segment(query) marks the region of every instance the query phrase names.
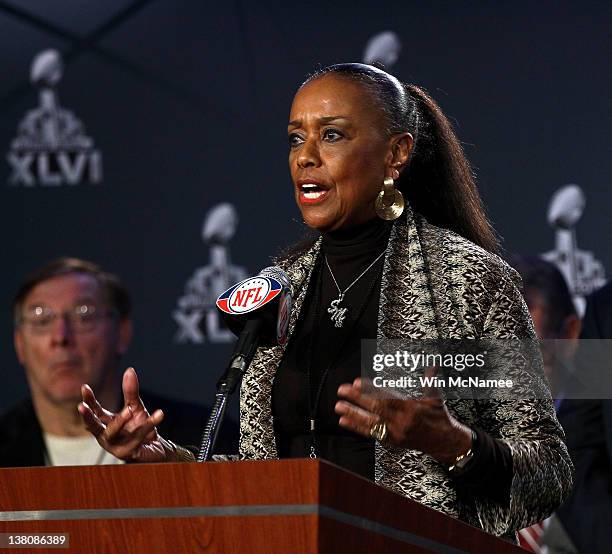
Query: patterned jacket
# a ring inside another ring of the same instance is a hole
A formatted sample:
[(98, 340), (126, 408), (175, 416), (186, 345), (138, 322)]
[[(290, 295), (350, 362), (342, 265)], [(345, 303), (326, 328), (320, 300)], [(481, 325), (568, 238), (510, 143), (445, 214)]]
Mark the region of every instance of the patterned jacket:
[[(430, 225), (422, 217), (407, 210), (406, 216), (397, 220), (392, 229), (384, 263), (378, 321), (378, 337), (395, 339), (478, 338), (516, 339), (535, 336), (531, 319), (518, 287), (520, 280), (517, 273), (500, 259), (453, 232)], [(419, 451), (384, 446), (377, 442), (375, 449), (375, 482), (407, 497), (478, 527), (492, 534), (514, 538), (514, 531), (544, 519), (561, 503), (571, 489), (573, 468), (564, 441), (564, 434), (556, 418), (552, 401), (548, 393), (543, 399), (505, 400), (447, 400), (448, 410), (461, 422), (478, 426), (509, 445), (514, 465), (509, 506), (503, 506), (487, 499), (459, 493), (445, 467), (431, 457)], [(244, 377), (240, 397), (240, 456), (249, 459), (268, 459), (277, 457), (271, 406), (272, 383), (284, 351), (278, 347), (260, 348)], [(320, 239), (308, 250), (293, 259), (278, 262), (290, 276), (294, 289), (294, 305), (289, 324), (290, 340), (306, 296), (309, 281), (320, 250)]]

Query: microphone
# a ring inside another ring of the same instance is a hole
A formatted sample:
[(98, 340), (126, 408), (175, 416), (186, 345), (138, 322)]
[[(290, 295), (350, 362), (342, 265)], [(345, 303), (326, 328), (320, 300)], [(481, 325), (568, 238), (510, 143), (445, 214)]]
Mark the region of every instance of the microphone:
[(279, 266), (271, 266), (263, 269), (257, 276), (248, 278), (234, 285), (218, 297), (216, 304), (221, 313), (223, 319), (230, 330), (239, 337), (234, 354), (240, 349), (244, 348), (241, 344), (245, 339), (243, 335), (247, 328), (259, 327), (257, 334), (257, 342), (263, 346), (284, 345), (287, 339), (287, 330), (292, 301), (292, 285), (287, 275)]
[(287, 333), (292, 301), (292, 287), (289, 278), (280, 267), (272, 266), (263, 269), (257, 276), (248, 278), (232, 286), (218, 297), (216, 304), (230, 330), (239, 337), (226, 370), (217, 383), (217, 391), (211, 414), (204, 430), (201, 446), (197, 459), (198, 463), (210, 459), (225, 411), (228, 398), (235, 391), (254, 356), (259, 345), (266, 346), (284, 345), (287, 340)]

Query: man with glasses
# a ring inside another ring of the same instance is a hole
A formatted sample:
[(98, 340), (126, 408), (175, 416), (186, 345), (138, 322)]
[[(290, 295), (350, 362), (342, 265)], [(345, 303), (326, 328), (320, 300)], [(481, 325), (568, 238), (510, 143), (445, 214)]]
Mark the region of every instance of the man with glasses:
[[(117, 277), (86, 261), (72, 258), (60, 258), (37, 270), (24, 281), (14, 298), (13, 309), (15, 323), (14, 343), (18, 359), (25, 369), (31, 396), (0, 418), (0, 466), (75, 465), (122, 463), (98, 446), (97, 441), (86, 429), (77, 410), (83, 383), (89, 383), (103, 406), (123, 406), (123, 401), (118, 371), (120, 359), (129, 346), (132, 336), (131, 304), (129, 294)], [(202, 407), (173, 401), (139, 391), (146, 405), (161, 409), (167, 415), (159, 426), (161, 434), (181, 444), (197, 444), (208, 412)], [(237, 426), (227, 420), (217, 451), (228, 453), (236, 449)]]

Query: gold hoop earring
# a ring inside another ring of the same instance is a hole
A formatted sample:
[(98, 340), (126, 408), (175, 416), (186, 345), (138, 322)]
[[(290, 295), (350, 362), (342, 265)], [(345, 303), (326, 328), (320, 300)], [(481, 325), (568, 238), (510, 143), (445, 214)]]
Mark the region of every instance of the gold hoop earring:
[(386, 177), (383, 182), (383, 187), (375, 201), (375, 210), (377, 214), (381, 219), (389, 221), (394, 220), (400, 217), (404, 210), (405, 204), (402, 193), (395, 187), (394, 180), (390, 177)]

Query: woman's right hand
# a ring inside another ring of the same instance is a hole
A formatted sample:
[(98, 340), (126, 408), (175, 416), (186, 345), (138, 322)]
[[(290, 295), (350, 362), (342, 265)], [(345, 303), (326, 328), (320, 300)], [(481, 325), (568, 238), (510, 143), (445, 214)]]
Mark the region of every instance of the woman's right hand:
[(166, 440), (158, 434), (156, 427), (163, 419), (164, 415), (161, 410), (157, 410), (150, 416), (139, 395), (139, 385), (136, 373), (133, 368), (129, 368), (123, 373), (122, 388), (125, 406), (119, 413), (114, 413), (103, 408), (97, 400), (91, 388), (87, 385), (83, 385), (81, 390), (83, 400), (78, 406), (78, 410), (87, 428), (96, 438), (101, 447), (119, 459), (132, 462), (164, 462), (177, 461), (176, 450), (173, 444)]

